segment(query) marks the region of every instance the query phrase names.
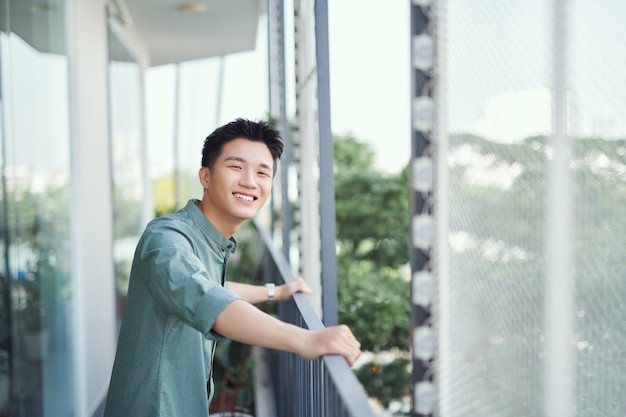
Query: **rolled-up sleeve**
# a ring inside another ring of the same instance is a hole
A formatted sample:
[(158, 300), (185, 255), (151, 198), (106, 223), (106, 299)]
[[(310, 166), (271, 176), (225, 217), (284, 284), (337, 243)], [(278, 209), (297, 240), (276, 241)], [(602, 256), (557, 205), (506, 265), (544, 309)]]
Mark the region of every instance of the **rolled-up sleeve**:
[[(217, 334), (211, 331), (218, 316), (228, 304), (242, 298), (223, 287), (223, 270), (219, 267), (225, 264), (224, 254), (215, 253), (214, 249), (195, 246), (182, 231), (164, 227), (154, 229), (144, 236), (145, 240), (140, 256), (145, 271), (140, 275), (145, 279), (155, 301), (167, 313), (175, 316), (180, 320), (204, 334), (208, 338), (220, 338)], [(208, 270), (206, 266), (206, 259), (202, 260), (200, 256), (213, 256), (217, 262), (212, 262), (218, 267)], [(200, 249), (205, 252), (199, 254)]]

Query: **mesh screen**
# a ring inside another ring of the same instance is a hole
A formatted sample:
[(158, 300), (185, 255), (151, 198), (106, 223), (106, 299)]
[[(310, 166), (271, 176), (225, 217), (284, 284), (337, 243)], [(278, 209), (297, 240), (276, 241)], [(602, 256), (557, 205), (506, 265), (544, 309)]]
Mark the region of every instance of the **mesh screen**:
[(575, 227), (576, 306), (575, 331), (572, 340), (576, 352), (575, 375), (575, 403), (577, 416), (626, 416), (626, 287), (626, 87), (623, 76), (626, 65), (626, 50), (623, 46), (626, 30), (623, 22), (626, 17), (626, 3), (619, 0), (593, 2), (571, 1), (571, 20), (568, 44), (571, 64), (571, 133), (574, 143), (572, 161), (575, 191), (574, 199)]
[[(546, 304), (554, 300), (545, 297), (548, 281), (564, 278), (547, 275), (547, 238), (551, 225), (547, 207), (555, 203), (548, 191), (551, 157), (555, 29), (554, 1), (525, 0), (489, 1), (450, 0), (443, 2), (438, 18), (443, 28), (440, 41), (444, 64), (441, 88), (445, 102), (445, 133), (442, 137), (440, 162), (446, 165), (440, 204), (446, 206), (441, 221), (446, 241), (440, 255), (438, 321), (440, 340), (437, 374), (439, 385), (439, 416), (545, 416), (547, 362), (552, 360), (546, 346)], [(626, 65), (626, 24), (626, 3), (619, 0), (585, 1), (567, 1), (564, 69), (567, 89), (567, 131), (571, 146), (570, 170), (572, 197), (569, 207), (571, 214), (574, 308), (567, 313), (571, 329), (571, 407), (575, 416), (626, 416), (626, 244), (626, 83), (622, 80)]]

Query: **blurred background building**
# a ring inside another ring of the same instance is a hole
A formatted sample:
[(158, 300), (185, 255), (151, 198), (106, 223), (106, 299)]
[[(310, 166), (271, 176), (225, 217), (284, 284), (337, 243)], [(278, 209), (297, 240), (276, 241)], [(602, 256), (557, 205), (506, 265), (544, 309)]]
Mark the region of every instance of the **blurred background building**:
[(255, 49), (260, 18), (266, 7), (258, 1), (232, 1), (209, 5), (205, 1), (187, 5), (177, 2), (76, 0), (24, 1), (0, 1), (0, 33), (2, 181), (2, 241), (0, 341), (0, 415), (31, 416), (90, 416), (97, 413), (105, 397), (116, 344), (118, 322), (123, 305), (124, 281), (136, 239), (148, 219), (155, 216), (147, 160), (145, 80), (149, 67)]

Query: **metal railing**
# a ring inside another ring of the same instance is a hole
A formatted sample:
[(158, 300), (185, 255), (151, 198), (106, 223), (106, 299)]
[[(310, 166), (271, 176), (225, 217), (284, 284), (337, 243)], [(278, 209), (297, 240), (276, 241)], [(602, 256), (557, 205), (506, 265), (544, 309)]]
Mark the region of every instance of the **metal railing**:
[[(275, 416), (280, 417), (373, 417), (378, 416), (370, 404), (366, 392), (343, 357), (339, 355), (327, 355), (314, 361), (306, 360), (295, 354), (278, 351), (268, 351), (270, 380), (275, 408)], [(278, 318), (286, 322), (315, 331), (325, 327), (304, 294), (295, 294), (291, 300), (277, 304)], [(295, 278), (283, 253), (274, 247), (268, 230), (262, 225), (254, 223), (264, 246), (264, 264), (266, 276), (271, 276), (277, 281), (281, 279), (287, 283)]]

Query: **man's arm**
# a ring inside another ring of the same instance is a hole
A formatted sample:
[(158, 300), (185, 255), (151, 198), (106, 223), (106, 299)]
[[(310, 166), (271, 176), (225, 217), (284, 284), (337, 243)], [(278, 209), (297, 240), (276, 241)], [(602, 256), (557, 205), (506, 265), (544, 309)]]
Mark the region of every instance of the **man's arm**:
[(347, 326), (343, 325), (329, 327), (319, 331), (311, 331), (281, 321), (270, 315), (263, 312), (249, 303), (242, 300), (237, 300), (230, 303), (219, 315), (213, 327), (214, 331), (224, 337), (248, 344), (295, 353), (306, 359), (314, 359), (327, 354), (338, 354), (343, 356), (351, 367), (361, 354), (360, 344)]
[[(229, 281), (228, 286), (229, 289), (250, 303), (255, 304), (268, 301), (268, 294), (265, 286), (253, 285)], [(302, 278), (298, 278), (288, 283), (275, 287), (275, 301), (287, 301), (295, 292), (301, 292), (308, 296), (311, 292), (310, 288)]]

